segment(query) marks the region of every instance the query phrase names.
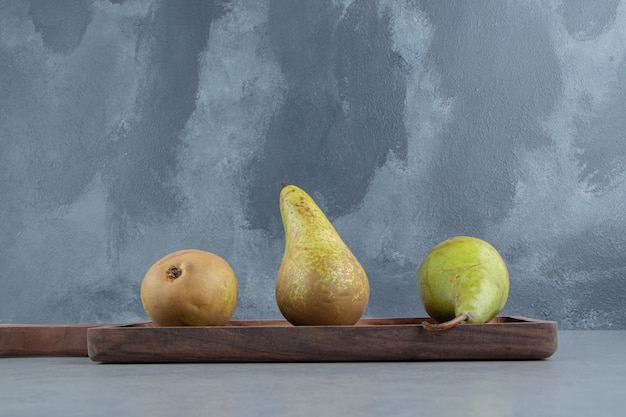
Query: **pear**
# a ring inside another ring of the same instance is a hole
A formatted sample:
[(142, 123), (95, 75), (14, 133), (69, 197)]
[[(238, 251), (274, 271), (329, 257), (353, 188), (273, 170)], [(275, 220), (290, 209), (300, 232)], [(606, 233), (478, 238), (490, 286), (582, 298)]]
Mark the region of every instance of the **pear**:
[(355, 256), (344, 242), (324, 213), (307, 193), (295, 185), (283, 185), (280, 195), (280, 209), (285, 235), (285, 246), (283, 258), (277, 275), (275, 289), (276, 301), (282, 315), (293, 325), (353, 325), (361, 318), (367, 306), (370, 291), (368, 279), (363, 268)]
[(509, 288), (509, 277), (506, 264), (496, 249), (486, 241), (474, 237), (456, 236), (439, 243), (426, 255), (419, 268), (417, 276), (419, 295), (427, 313), (439, 323), (422, 323), (427, 330), (447, 330), (461, 323), (486, 323), (502, 311), (508, 298)]
[(146, 273), (142, 282), (140, 292), (142, 303), (147, 314), (156, 326), (218, 326), (227, 324), (236, 309), (238, 296), (238, 282), (235, 274), (228, 262), (216, 254), (202, 250), (192, 249), (185, 249), (170, 253), (153, 264)]

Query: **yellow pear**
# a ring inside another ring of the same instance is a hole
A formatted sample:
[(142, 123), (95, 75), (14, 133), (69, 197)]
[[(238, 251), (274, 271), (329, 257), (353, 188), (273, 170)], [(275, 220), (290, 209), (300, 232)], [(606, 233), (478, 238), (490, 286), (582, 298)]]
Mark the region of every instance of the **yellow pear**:
[(486, 241), (468, 236), (456, 236), (437, 244), (424, 258), (418, 270), (418, 287), (421, 300), (427, 313), (440, 323), (423, 323), (428, 330), (447, 330), (461, 323), (486, 323), (499, 314), (504, 307), (508, 297), (509, 287), (509, 277), (506, 264), (496, 249)]
[(343, 241), (331, 223), (315, 202), (305, 191), (294, 185), (284, 185), (280, 194), (280, 208), (285, 234), (285, 248), (283, 258), (277, 275), (275, 292), (277, 304), (284, 317), (294, 325), (353, 325), (361, 318), (367, 306), (370, 290), (366, 273), (355, 256)]
[(238, 294), (238, 281), (231, 267), (222, 257), (206, 251), (193, 249), (185, 249), (168, 254), (153, 264), (145, 274), (141, 287), (141, 298), (145, 311), (154, 323), (159, 326), (214, 326), (225, 325), (230, 319), (236, 309)]

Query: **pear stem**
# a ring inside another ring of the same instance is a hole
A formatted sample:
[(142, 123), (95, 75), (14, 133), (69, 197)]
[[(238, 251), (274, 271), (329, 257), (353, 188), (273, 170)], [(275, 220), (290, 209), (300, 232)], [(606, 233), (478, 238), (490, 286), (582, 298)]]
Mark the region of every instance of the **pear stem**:
[(465, 321), (468, 321), (471, 317), (467, 314), (463, 314), (443, 323), (431, 323), (426, 321), (422, 322), (422, 326), (427, 330), (432, 331), (441, 331), (448, 330)]

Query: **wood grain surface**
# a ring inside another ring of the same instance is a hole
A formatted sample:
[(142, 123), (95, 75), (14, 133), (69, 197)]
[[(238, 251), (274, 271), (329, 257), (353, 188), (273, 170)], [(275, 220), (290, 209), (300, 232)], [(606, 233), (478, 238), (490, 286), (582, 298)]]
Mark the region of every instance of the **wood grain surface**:
[(430, 332), (420, 324), (428, 318), (393, 318), (363, 319), (353, 326), (294, 326), (283, 320), (263, 320), (231, 321), (228, 325), (219, 327), (157, 327), (150, 322), (116, 326), (94, 327), (87, 330), (88, 355), (94, 362), (111, 363), (220, 362), (315, 362), (354, 361), (425, 361), (448, 360), (520, 360), (543, 359), (550, 357), (557, 350), (557, 324), (553, 321), (537, 320), (524, 317), (499, 317), (487, 324), (462, 324), (448, 331)]
[(87, 356), (87, 328), (95, 326), (103, 326), (96, 324), (76, 324), (72, 325), (52, 324), (1, 324), (0, 329), (0, 356)]

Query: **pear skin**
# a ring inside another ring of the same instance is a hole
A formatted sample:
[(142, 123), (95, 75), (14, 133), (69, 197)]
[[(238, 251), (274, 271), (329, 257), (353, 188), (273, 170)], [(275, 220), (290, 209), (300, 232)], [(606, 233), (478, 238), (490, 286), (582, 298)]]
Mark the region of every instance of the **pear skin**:
[(419, 268), (417, 275), (419, 295), (427, 313), (439, 323), (423, 323), (428, 330), (447, 330), (460, 323), (486, 323), (499, 314), (504, 307), (508, 297), (509, 287), (509, 276), (505, 262), (493, 246), (481, 239), (465, 236), (457, 236), (439, 243), (426, 255)]
[(277, 305), (283, 316), (293, 325), (353, 325), (361, 318), (367, 306), (370, 291), (368, 279), (364, 270), (355, 256), (341, 238), (331, 223), (315, 202), (305, 191), (294, 185), (284, 185), (280, 194), (280, 210), (285, 232), (285, 248), (283, 258), (277, 275), (275, 291)]

